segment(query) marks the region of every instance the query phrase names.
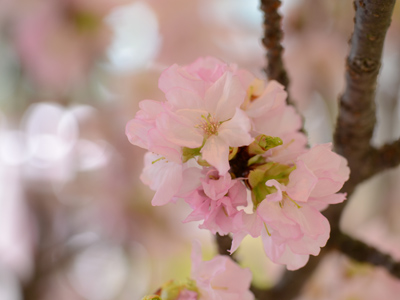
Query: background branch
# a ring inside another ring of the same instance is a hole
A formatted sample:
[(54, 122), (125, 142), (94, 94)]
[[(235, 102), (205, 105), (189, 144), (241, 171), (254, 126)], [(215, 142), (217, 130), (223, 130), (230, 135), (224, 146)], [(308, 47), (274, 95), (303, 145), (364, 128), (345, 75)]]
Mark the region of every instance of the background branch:
[(368, 169), (370, 173), (365, 173), (363, 179), (366, 179), (372, 176), (385, 170), (390, 168), (397, 167), (400, 163), (400, 139), (399, 139), (391, 143), (386, 144), (378, 149), (373, 149), (371, 153), (370, 161), (371, 167)]
[(356, 185), (373, 173), (374, 163), (371, 162), (375, 152), (370, 143), (376, 121), (375, 112), (375, 91), (377, 79), (381, 64), (382, 51), (387, 30), (390, 24), (395, 0), (361, 0), (353, 2), (356, 11), (355, 24), (353, 35), (351, 39), (351, 49), (347, 60), (346, 81), (346, 89), (340, 100), (339, 114), (334, 138), (336, 151), (347, 158), (351, 170), (350, 185)]
[[(215, 236), (218, 248), (218, 253), (221, 255), (229, 255), (231, 254), (227, 251), (231, 248), (232, 241), (232, 238), (228, 235), (222, 236), (218, 233), (216, 233), (216, 236)], [(232, 259), (234, 259), (233, 254), (232, 255)]]
[[(346, 89), (340, 100), (339, 113), (336, 130), (334, 136), (336, 151), (347, 159), (351, 170), (351, 177), (341, 190), (350, 197), (358, 184), (364, 180), (383, 170), (400, 164), (400, 140), (376, 150), (370, 144), (376, 121), (375, 103), (374, 99), (377, 79), (381, 64), (382, 51), (387, 30), (390, 24), (395, 0), (356, 0), (353, 5), (356, 11), (354, 32), (351, 41), (351, 49), (347, 60), (346, 79)], [(400, 277), (400, 264), (396, 262), (388, 255), (384, 254), (360, 241), (351, 238), (340, 231), (339, 224), (341, 215), (346, 203), (342, 203), (328, 208), (324, 213), (331, 225), (331, 237), (326, 248), (322, 249), (320, 255), (316, 257), (311, 256), (308, 264), (303, 268), (293, 272), (287, 271), (277, 285), (269, 290), (252, 289), (258, 300), (276, 299), (287, 300), (292, 299), (299, 295), (304, 285), (317, 267), (324, 255), (333, 249), (337, 249), (358, 261), (365, 262), (385, 267), (395, 276)], [(269, 79), (277, 80), (287, 88), (289, 84), (288, 77), (283, 64), (282, 55), (284, 50), (281, 44), (283, 35), (281, 27), (281, 17), (278, 12), (281, 2), (277, 0), (261, 0), (261, 9), (264, 13), (264, 33), (263, 43), (267, 51), (268, 64), (265, 70)], [(230, 236), (216, 236), (220, 254), (227, 254), (231, 241)]]
[[(349, 198), (359, 183), (381, 170), (400, 164), (400, 141), (385, 146), (378, 150), (370, 146), (370, 142), (376, 122), (374, 101), (377, 78), (380, 69), (382, 52), (386, 32), (390, 24), (395, 0), (382, 0), (378, 1), (366, 0), (358, 0), (353, 2), (356, 12), (354, 32), (351, 41), (351, 50), (347, 60), (346, 83), (346, 89), (341, 99), (336, 131), (334, 137), (337, 152), (347, 158), (352, 173), (349, 181), (344, 186), (341, 192), (346, 192)], [(354, 249), (365, 250), (365, 254), (359, 258), (374, 264), (379, 264), (397, 272), (397, 264), (388, 256), (372, 250), (372, 248), (359, 241), (352, 242), (348, 237), (340, 232), (339, 225), (341, 215), (346, 203), (342, 203), (328, 208), (324, 213), (330, 222), (332, 227), (331, 238), (327, 247), (321, 250), (320, 256), (310, 258), (309, 263), (302, 269), (292, 272), (287, 271), (283, 276), (280, 282), (272, 289), (268, 291), (253, 290), (258, 299), (292, 299), (299, 295), (304, 284), (313, 273), (319, 262), (329, 250), (336, 247), (352, 257)], [(287, 87), (289, 83), (282, 61), (283, 47), (279, 44), (282, 38), (281, 19), (277, 11), (280, 5), (280, 1), (262, 0), (261, 8), (264, 13), (264, 23), (265, 35), (263, 43), (267, 50), (268, 66), (265, 70), (269, 79), (275, 79)]]
[(275, 80), (284, 85), (286, 91), (288, 91), (289, 81), (283, 62), (282, 57), (284, 49), (281, 44), (281, 41), (283, 37), (283, 33), (281, 23), (281, 17), (278, 12), (278, 9), (281, 5), (281, 1), (277, 0), (261, 0), (261, 9), (264, 14), (264, 37), (261, 41), (266, 49), (267, 65), (264, 69), (267, 75), (269, 80)]
[(383, 253), (379, 250), (373, 247), (368, 245), (361, 241), (353, 238), (345, 234), (341, 233), (341, 234), (332, 239), (334, 246), (340, 251), (345, 254), (349, 257), (359, 262), (365, 262), (376, 266), (380, 266), (385, 268), (390, 274), (400, 279), (400, 263), (394, 260), (390, 255)]

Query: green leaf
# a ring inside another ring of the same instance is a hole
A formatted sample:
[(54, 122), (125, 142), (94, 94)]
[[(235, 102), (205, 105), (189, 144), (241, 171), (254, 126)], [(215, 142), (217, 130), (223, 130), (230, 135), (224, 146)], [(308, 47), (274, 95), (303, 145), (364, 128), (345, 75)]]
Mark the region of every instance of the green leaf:
[(290, 173), (295, 169), (295, 166), (291, 166), (275, 163), (269, 162), (258, 167), (250, 172), (248, 177), (249, 183), (252, 188), (252, 200), (255, 207), (256, 207), (265, 199), (267, 195), (274, 193), (277, 191), (275, 187), (269, 187), (265, 185), (266, 181), (273, 179), (277, 180), (280, 184), (287, 184)]
[(248, 150), (250, 154), (256, 155), (259, 154), (263, 154), (270, 149), (279, 146), (283, 144), (282, 140), (278, 137), (267, 136), (262, 134), (256, 137), (254, 141), (248, 146)]
[(184, 163), (193, 158), (200, 155), (201, 153), (200, 154), (201, 147), (195, 148), (191, 148), (183, 147), (182, 150), (182, 162)]
[(251, 171), (250, 172), (248, 176), (249, 184), (254, 188), (261, 182), (262, 182), (264, 177), (265, 171), (260, 169), (256, 169)]

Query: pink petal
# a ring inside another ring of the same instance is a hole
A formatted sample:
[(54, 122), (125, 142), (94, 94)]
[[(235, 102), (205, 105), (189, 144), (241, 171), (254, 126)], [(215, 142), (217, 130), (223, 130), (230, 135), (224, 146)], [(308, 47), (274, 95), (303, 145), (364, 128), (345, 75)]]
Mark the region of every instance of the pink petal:
[(166, 93), (173, 88), (178, 87), (185, 88), (189, 88), (197, 92), (201, 95), (205, 89), (205, 82), (193, 75), (192, 75), (182, 68), (175, 64), (165, 70), (164, 70), (159, 79), (159, 83), (158, 85), (161, 90)]
[(293, 253), (290, 249), (286, 244), (279, 245), (275, 245), (273, 241), (270, 236), (268, 236), (266, 232), (263, 232), (262, 238), (264, 250), (267, 255), (274, 263), (281, 264), (286, 266), (288, 270), (296, 270), (304, 266), (308, 261), (310, 255), (305, 255), (297, 254)]
[(251, 270), (242, 268), (230, 259), (226, 259), (224, 272), (219, 273), (213, 278), (211, 282), (212, 286), (219, 287), (225, 287), (229, 293), (235, 293), (240, 294), (249, 289), (251, 283), (252, 275)]
[(248, 145), (254, 141), (250, 134), (251, 125), (250, 120), (244, 112), (240, 109), (236, 107), (236, 112), (232, 119), (221, 124), (218, 130), (218, 136), (224, 139), (227, 144), (232, 147), (238, 147)]
[(159, 154), (169, 160), (178, 163), (182, 162), (182, 153), (181, 147), (166, 140), (164, 136), (160, 133), (158, 129), (154, 128), (149, 130), (147, 134), (148, 140), (148, 150), (155, 153)]
[(207, 139), (201, 151), (202, 157), (204, 159), (211, 165), (215, 167), (219, 171), (219, 175), (222, 176), (227, 173), (230, 168), (228, 159), (229, 153), (229, 146), (225, 143), (226, 142), (217, 136), (213, 135)]
[(204, 102), (202, 98), (197, 94), (193, 91), (182, 88), (171, 88), (165, 95), (170, 104), (175, 108), (173, 109), (198, 109), (203, 108), (204, 110)]
[(200, 179), (202, 175), (201, 170), (200, 168), (195, 167), (191, 167), (186, 169), (185, 169), (182, 176), (183, 180), (182, 181), (182, 185), (179, 191), (176, 196), (179, 197), (184, 197), (191, 193), (196, 189), (201, 186), (201, 182)]
[(148, 122), (143, 120), (133, 119), (127, 123), (125, 130), (125, 133), (130, 143), (145, 149), (148, 149), (148, 139), (147, 134), (150, 129), (154, 128), (154, 124)]
[(317, 209), (321, 211), (327, 208), (329, 204), (337, 204), (342, 202), (347, 199), (346, 198), (346, 193), (337, 193), (339, 194), (335, 194), (322, 197), (317, 197), (315, 198), (311, 197), (308, 202), (308, 204)]
[(163, 135), (171, 142), (175, 144), (180, 146), (192, 148), (196, 148), (201, 146), (203, 141), (203, 136), (199, 130), (199, 129), (195, 127), (195, 120), (189, 120), (178, 115), (174, 113), (161, 113), (156, 121), (157, 127)]
[(301, 160), (296, 163), (296, 168), (289, 176), (289, 183), (286, 189), (286, 191), (291, 198), (296, 201), (303, 202), (307, 202), (310, 195), (318, 181), (318, 179), (307, 167)]
[(266, 87), (266, 88), (262, 95), (250, 104), (249, 108), (246, 111), (251, 118), (256, 118), (263, 117), (271, 110), (279, 106), (285, 106), (285, 101), (287, 94), (284, 90), (282, 85), (275, 81), (270, 81)]
[(271, 202), (278, 202), (282, 200), (283, 199), (282, 190), (283, 188), (284, 192), (286, 188), (285, 186), (280, 184), (279, 182), (274, 179), (266, 181), (265, 185), (269, 187), (270, 187), (274, 186), (277, 190), (277, 192), (267, 195), (265, 200)]
[(217, 200), (222, 198), (223, 197), (228, 193), (228, 191), (235, 183), (236, 182), (232, 181), (231, 176), (228, 172), (224, 176), (220, 176), (219, 178), (215, 180), (207, 178), (203, 180), (202, 184), (204, 191), (205, 194), (213, 200)]
[(173, 162), (159, 161), (153, 164), (151, 163), (143, 170), (141, 177), (140, 177), (143, 182), (149, 184), (151, 188), (157, 190), (152, 200), (152, 206), (159, 206), (164, 205), (171, 201), (180, 188), (182, 183), (182, 166)]
[(326, 225), (325, 227), (327, 221), (325, 217), (317, 210), (315, 208), (311, 207), (306, 204), (302, 204), (301, 208), (298, 208), (295, 204), (290, 201), (286, 201), (283, 206), (283, 214), (287, 217), (296, 222), (300, 227), (302, 232), (306, 235), (310, 236), (314, 238), (322, 234), (326, 231)]
[(245, 98), (246, 92), (242, 87), (239, 80), (237, 76), (231, 75), (233, 74), (229, 72), (227, 72), (220, 78), (207, 90), (204, 98), (206, 110), (212, 114), (217, 120), (221, 121), (225, 121), (233, 117), (235, 113), (237, 107), (240, 107)]

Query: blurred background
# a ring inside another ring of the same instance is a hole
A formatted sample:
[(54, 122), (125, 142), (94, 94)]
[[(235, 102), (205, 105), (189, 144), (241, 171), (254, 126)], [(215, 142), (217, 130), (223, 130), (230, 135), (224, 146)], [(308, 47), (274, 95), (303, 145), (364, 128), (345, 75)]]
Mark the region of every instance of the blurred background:
[[(0, 0), (0, 300), (135, 300), (155, 290), (168, 279), (189, 277), (191, 240), (201, 240), (205, 258), (210, 259), (216, 252), (213, 236), (207, 231), (198, 229), (196, 223), (181, 224), (190, 209), (183, 203), (170, 204), (164, 207), (151, 207), (152, 192), (139, 181), (145, 151), (129, 144), (124, 132), (127, 121), (134, 117), (141, 99), (163, 100), (163, 95), (157, 86), (160, 73), (172, 63), (188, 64), (200, 56), (214, 56), (227, 62), (235, 63), (264, 79), (265, 53), (260, 41), (262, 36), (262, 17), (257, 0)], [(286, 66), (291, 80), (290, 92), (304, 118), (311, 145), (331, 141), (337, 110), (338, 95), (344, 90), (345, 59), (352, 30), (354, 12), (351, 1), (284, 0), (282, 7)], [(371, 180), (359, 188), (347, 207), (342, 225), (345, 231), (383, 249), (400, 259), (400, 184), (400, 171), (394, 170)], [(400, 294), (400, 283), (381, 270), (353, 263), (339, 254), (333, 254), (324, 260), (301, 299), (373, 299), (382, 298), (382, 288), (387, 292), (386, 299), (393, 299)], [(397, 5), (387, 40), (377, 94), (378, 122), (373, 141), (377, 146), (400, 137), (398, 94), (400, 79), (400, 9)], [(255, 284), (260, 287), (272, 286), (278, 279), (283, 269), (270, 263), (263, 253), (261, 241), (249, 238), (238, 251), (239, 260), (253, 271)]]

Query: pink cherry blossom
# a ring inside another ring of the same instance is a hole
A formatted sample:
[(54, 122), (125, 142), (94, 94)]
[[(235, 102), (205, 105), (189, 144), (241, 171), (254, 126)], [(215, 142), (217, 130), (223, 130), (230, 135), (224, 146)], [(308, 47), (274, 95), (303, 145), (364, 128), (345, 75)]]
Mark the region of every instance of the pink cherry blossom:
[(243, 89), (237, 76), (230, 72), (226, 72), (205, 91), (204, 97), (192, 91), (181, 88), (174, 88), (168, 91), (166, 96), (173, 108), (167, 112), (162, 114), (157, 120), (157, 126), (165, 137), (172, 142), (183, 147), (194, 148), (202, 147), (201, 152), (202, 156), (208, 163), (217, 168), (221, 175), (227, 172), (230, 168), (228, 160), (229, 152), (229, 147), (238, 147), (248, 145), (253, 141), (250, 135), (251, 124), (249, 119), (245, 113), (239, 108), (245, 97), (245, 90)]
[[(331, 151), (332, 144), (324, 144), (315, 146), (305, 153), (299, 156), (295, 164), (297, 168), (289, 175), (289, 183), (285, 186), (280, 184), (275, 180), (270, 180), (266, 182), (266, 186), (276, 186), (280, 199), (277, 200), (282, 201), (282, 191), (286, 192), (290, 199), (299, 202), (306, 202), (310, 199), (318, 201), (318, 197), (327, 197), (337, 193), (349, 177), (350, 170), (347, 165), (347, 161), (342, 157)], [(338, 203), (339, 199), (335, 199), (333, 203)], [(341, 200), (344, 201), (344, 194)]]
[(234, 216), (239, 212), (237, 207), (247, 205), (247, 196), (246, 189), (242, 183), (238, 180), (232, 180), (230, 174), (225, 174), (224, 176), (218, 177), (218, 173), (215, 169), (207, 172), (206, 177), (201, 179), (202, 185), (198, 190), (185, 198), (185, 201), (193, 208), (193, 212), (185, 219), (185, 222), (203, 220), (205, 221), (198, 227), (207, 229), (214, 233), (225, 235), (233, 231), (233, 224)]
[(22, 63), (33, 80), (42, 87), (46, 87), (60, 92), (64, 92), (82, 82), (95, 61), (103, 54), (110, 39), (111, 33), (106, 24), (102, 22), (103, 17), (114, 7), (124, 2), (112, 0), (92, 1), (84, 0), (80, 1), (74, 0), (46, 1), (32, 1), (31, 5), (21, 4), (21, 16), (15, 20), (15, 37), (16, 47)]
[[(319, 212), (328, 205), (344, 201), (346, 195), (337, 193), (349, 177), (349, 169), (344, 158), (332, 152), (330, 144), (318, 145), (310, 149), (306, 148), (307, 139), (301, 131), (302, 121), (295, 109), (286, 103), (287, 94), (279, 83), (272, 81), (267, 84), (250, 73), (233, 65), (227, 65), (214, 58), (208, 57), (199, 59), (187, 66), (174, 65), (163, 72), (159, 81), (159, 87), (165, 94), (166, 102), (142, 101), (136, 117), (127, 124), (126, 133), (131, 142), (154, 153), (146, 155), (146, 165), (141, 179), (157, 192), (152, 200), (153, 205), (163, 205), (180, 197), (194, 209), (183, 222), (202, 221), (199, 227), (223, 235), (233, 233), (231, 252), (235, 251), (245, 236), (262, 237), (265, 253), (273, 262), (285, 265), (290, 271), (306, 265), (310, 255), (317, 255), (328, 240), (330, 228), (328, 220)], [(242, 208), (250, 204), (245, 185), (252, 190), (253, 213), (248, 214)]]
[(195, 280), (201, 296), (201, 300), (254, 300), (254, 295), (249, 291), (252, 275), (249, 269), (244, 269), (239, 266), (228, 257), (219, 255), (208, 261), (202, 261), (200, 246), (198, 243), (193, 243), (192, 262), (192, 279)]
[(321, 247), (325, 245), (329, 237), (330, 228), (329, 223), (319, 210), (325, 208), (328, 204), (342, 202), (345, 198), (345, 194), (335, 194), (349, 177), (349, 170), (345, 159), (331, 151), (331, 144), (317, 145), (298, 157), (295, 164), (296, 168), (290, 174), (288, 184), (282, 184), (274, 179), (266, 181), (266, 186), (276, 188), (276, 192), (267, 195), (264, 201), (260, 203), (252, 215), (246, 215), (243, 211), (235, 217), (235, 227), (234, 238), (231, 251), (235, 251), (243, 238), (248, 234), (256, 237), (261, 235), (266, 254), (274, 263), (285, 264), (289, 270), (298, 269), (307, 263), (309, 255), (318, 255)]

